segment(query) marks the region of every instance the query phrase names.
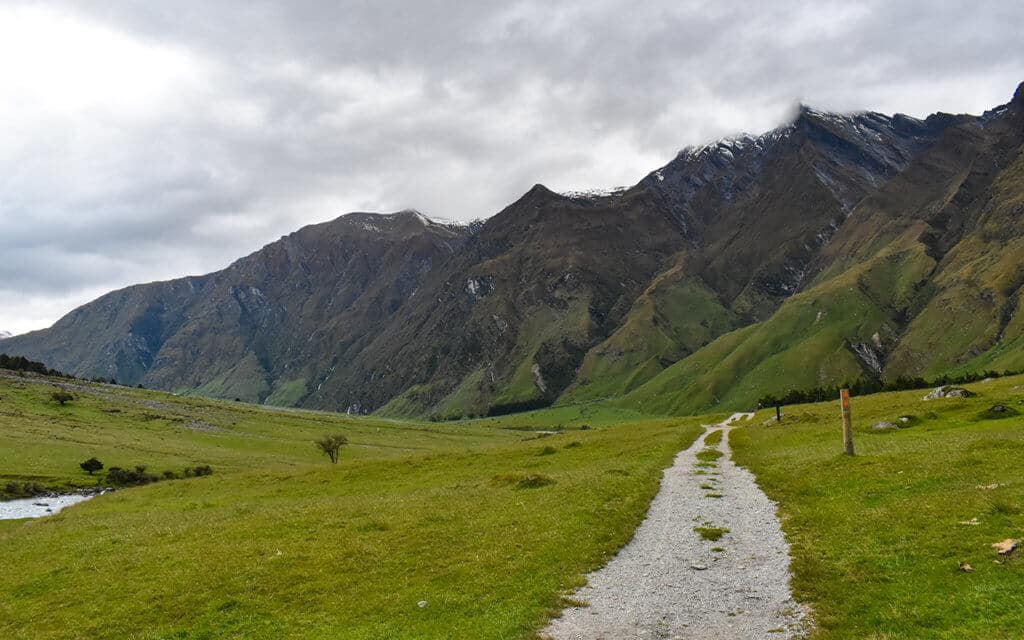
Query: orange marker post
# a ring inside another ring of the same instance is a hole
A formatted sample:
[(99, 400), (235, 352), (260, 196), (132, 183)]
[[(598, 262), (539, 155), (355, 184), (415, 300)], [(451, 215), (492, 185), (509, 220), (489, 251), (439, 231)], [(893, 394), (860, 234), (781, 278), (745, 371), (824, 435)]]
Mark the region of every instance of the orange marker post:
[(840, 391), (841, 399), (842, 415), (843, 439), (845, 454), (852, 456), (854, 455), (854, 450), (849, 393), (849, 389), (843, 389)]

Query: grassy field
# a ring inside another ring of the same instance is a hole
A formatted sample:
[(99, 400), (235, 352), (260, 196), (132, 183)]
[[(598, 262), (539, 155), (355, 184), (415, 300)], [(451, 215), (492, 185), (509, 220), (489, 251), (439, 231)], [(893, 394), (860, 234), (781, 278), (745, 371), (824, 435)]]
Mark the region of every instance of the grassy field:
[[(63, 407), (48, 399), (52, 387), (29, 380), (2, 378), (0, 382), (0, 473), (5, 481), (34, 481), (53, 488), (95, 483), (77, 465), (90, 455), (122, 468), (142, 464), (157, 472), (199, 464), (213, 465), (213, 476), (165, 481), (104, 495), (42, 520), (0, 522), (0, 637), (16, 639), (77, 638), (192, 640), (211, 638), (531, 638), (566, 594), (630, 538), (658, 487), (661, 469), (700, 432), (699, 419), (638, 420), (634, 413), (575, 408), (466, 423), (418, 424), (308, 412), (275, 410), (105, 386), (74, 390), (76, 400)], [(338, 465), (330, 465), (311, 443), (315, 437), (336, 431), (349, 437)]]
[[(422, 423), (266, 408), (94, 384), (75, 391), (76, 400), (62, 407), (48, 398), (53, 387), (32, 379), (0, 378), (0, 479), (56, 488), (97, 484), (77, 466), (90, 455), (123, 468), (143, 464), (157, 472), (210, 463), (215, 475), (159, 482), (102, 496), (42, 520), (0, 522), (0, 638), (122, 638), (148, 640), (219, 638), (533, 638), (565, 596), (631, 537), (674, 454), (722, 416), (662, 420), (600, 404), (583, 404), (473, 421)], [(730, 439), (737, 461), (751, 469), (779, 509), (792, 549), (796, 598), (813, 606), (817, 639), (1017, 638), (1024, 623), (1023, 560), (998, 556), (991, 543), (1024, 536), (1024, 376), (968, 385), (974, 398), (922, 401), (924, 390), (853, 397), (857, 457), (842, 457), (837, 402), (787, 407), (781, 424), (765, 411), (732, 432)], [(311, 445), (313, 438), (338, 431), (350, 439), (335, 467)], [(870, 426), (884, 420), (904, 427), (880, 432)]]
[[(755, 473), (760, 485), (779, 504), (783, 527), (793, 547), (796, 596), (814, 607), (818, 639), (861, 638), (877, 640), (932, 638), (951, 639), (1024, 638), (1024, 561), (1020, 557), (1000, 558), (990, 545), (1007, 538), (1024, 539), (1024, 422), (1018, 412), (1024, 413), (1024, 377), (1014, 377), (966, 386), (977, 394), (974, 398), (922, 401), (924, 390), (852, 398), (857, 456), (842, 456), (838, 402), (785, 408), (783, 423), (775, 424), (773, 412), (758, 412), (753, 426), (735, 430), (730, 438), (737, 460)], [(869, 427), (884, 420), (900, 424), (899, 416), (909, 416), (908, 428), (876, 432)], [(958, 571), (960, 561), (972, 565), (974, 572)], [(993, 405), (1004, 405), (1010, 411), (991, 411)]]

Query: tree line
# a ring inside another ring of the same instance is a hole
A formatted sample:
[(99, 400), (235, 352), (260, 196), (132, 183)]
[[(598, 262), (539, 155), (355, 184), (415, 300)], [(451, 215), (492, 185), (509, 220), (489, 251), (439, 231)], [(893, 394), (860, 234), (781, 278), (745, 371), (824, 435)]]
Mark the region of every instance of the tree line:
[(10, 356), (4, 353), (0, 353), (0, 369), (29, 372), (56, 377), (70, 378), (73, 377), (55, 369), (50, 369), (44, 363), (30, 360), (22, 356)]
[(860, 396), (886, 392), (933, 388), (939, 386), (963, 384), (990, 378), (1017, 375), (1023, 372), (1006, 370), (1002, 372), (988, 370), (962, 374), (957, 376), (945, 375), (929, 380), (919, 377), (901, 377), (888, 381), (883, 381), (875, 379), (863, 378), (841, 385), (795, 390), (791, 390), (779, 397), (769, 393), (758, 400), (757, 408), (762, 408), (783, 405), (803, 404), (833, 400), (839, 397), (840, 389), (846, 388), (850, 390), (851, 395)]

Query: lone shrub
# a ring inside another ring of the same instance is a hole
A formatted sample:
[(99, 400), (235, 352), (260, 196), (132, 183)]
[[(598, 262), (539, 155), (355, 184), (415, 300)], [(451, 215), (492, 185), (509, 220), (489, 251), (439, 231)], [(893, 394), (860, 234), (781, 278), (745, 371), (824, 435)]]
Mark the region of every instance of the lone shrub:
[(69, 402), (74, 400), (74, 396), (68, 392), (63, 390), (59, 391), (55, 391), (51, 393), (51, 399), (57, 402), (62, 406)]
[(315, 445), (324, 453), (328, 456), (332, 464), (336, 464), (338, 460), (338, 454), (341, 447), (347, 443), (347, 439), (344, 435), (338, 434), (325, 436), (315, 441)]
[(93, 475), (95, 471), (99, 471), (103, 469), (104, 465), (101, 461), (94, 457), (92, 457), (81, 463), (80, 462), (80, 467), (90, 475)]
[(557, 452), (555, 448), (551, 446), (546, 446), (542, 449), (541, 449), (537, 455), (542, 456), (551, 455)]

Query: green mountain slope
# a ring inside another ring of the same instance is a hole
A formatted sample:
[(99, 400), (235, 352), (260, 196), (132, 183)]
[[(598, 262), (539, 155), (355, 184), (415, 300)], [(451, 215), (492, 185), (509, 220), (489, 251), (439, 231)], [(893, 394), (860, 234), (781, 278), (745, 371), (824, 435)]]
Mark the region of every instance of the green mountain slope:
[(763, 394), (783, 395), (787, 390), (832, 385), (860, 378), (894, 378), (1024, 366), (1024, 314), (1018, 313), (1024, 254), (1024, 93), (1019, 89), (1013, 102), (977, 121), (956, 126), (875, 194), (866, 198), (852, 213), (817, 259), (817, 274), (806, 289), (787, 299), (769, 319), (726, 335), (670, 367), (620, 400), (622, 406), (653, 408), (665, 413), (687, 413), (719, 405), (728, 408), (751, 407)]

